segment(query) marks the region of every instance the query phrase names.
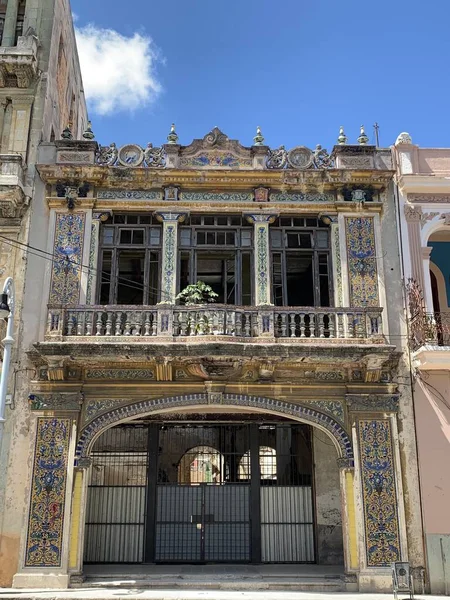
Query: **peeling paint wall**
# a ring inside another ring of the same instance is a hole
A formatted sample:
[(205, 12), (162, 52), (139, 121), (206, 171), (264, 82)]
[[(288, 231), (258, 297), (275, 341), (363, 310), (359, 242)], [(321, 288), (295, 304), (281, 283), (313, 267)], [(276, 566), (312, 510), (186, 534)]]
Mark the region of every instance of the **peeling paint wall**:
[(344, 564), (344, 556), (342, 530), (341, 497), (339, 473), (337, 462), (337, 453), (333, 443), (328, 435), (314, 427), (313, 432), (314, 464), (315, 490), (316, 496), (316, 511), (317, 527), (316, 532), (317, 560), (318, 564), (339, 565)]

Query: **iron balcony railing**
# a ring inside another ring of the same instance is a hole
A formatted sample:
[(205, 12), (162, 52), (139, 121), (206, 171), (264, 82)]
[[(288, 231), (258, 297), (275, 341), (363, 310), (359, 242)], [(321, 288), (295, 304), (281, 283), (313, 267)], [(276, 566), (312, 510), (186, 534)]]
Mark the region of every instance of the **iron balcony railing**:
[(226, 305), (200, 306), (161, 305), (155, 306), (49, 306), (46, 334), (46, 339), (85, 338), (106, 338), (124, 336), (129, 337), (200, 338), (204, 336), (226, 336), (230, 338), (256, 338), (263, 337), (307, 339), (368, 339), (379, 342), (383, 342), (381, 318), (382, 308), (377, 308), (269, 307), (243, 307)]
[(450, 346), (450, 313), (436, 312), (434, 313), (421, 313), (412, 318), (410, 322), (410, 336), (412, 349), (415, 350), (425, 345), (446, 346)]

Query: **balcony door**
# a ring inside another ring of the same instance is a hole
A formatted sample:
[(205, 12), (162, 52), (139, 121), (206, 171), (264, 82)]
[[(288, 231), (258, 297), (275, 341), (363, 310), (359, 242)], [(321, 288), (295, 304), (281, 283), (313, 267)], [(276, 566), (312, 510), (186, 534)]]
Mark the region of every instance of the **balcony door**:
[(184, 289), (187, 285), (202, 281), (210, 286), (218, 295), (216, 302), (220, 304), (239, 305), (252, 305), (252, 283), (251, 258), (252, 228), (239, 216), (203, 216), (193, 215), (188, 223), (180, 228), (180, 269), (179, 290)]

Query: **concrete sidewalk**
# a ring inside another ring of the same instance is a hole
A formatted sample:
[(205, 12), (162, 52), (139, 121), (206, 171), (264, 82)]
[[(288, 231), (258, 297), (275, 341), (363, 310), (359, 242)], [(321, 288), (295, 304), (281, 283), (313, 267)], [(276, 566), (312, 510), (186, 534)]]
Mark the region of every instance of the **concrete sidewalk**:
[[(189, 590), (160, 589), (156, 590), (133, 588), (116, 588), (112, 586), (106, 589), (88, 588), (65, 590), (23, 590), (0, 588), (0, 600), (12, 599), (21, 600), (116, 600), (120, 598), (125, 598), (129, 600), (274, 600), (393, 600), (393, 594), (330, 593), (279, 591), (259, 591), (203, 590), (199, 591)], [(443, 600), (442, 596), (421, 595), (415, 596), (415, 600)], [(398, 598), (402, 600), (409, 597), (402, 594)], [(239, 581), (235, 585), (239, 587)]]

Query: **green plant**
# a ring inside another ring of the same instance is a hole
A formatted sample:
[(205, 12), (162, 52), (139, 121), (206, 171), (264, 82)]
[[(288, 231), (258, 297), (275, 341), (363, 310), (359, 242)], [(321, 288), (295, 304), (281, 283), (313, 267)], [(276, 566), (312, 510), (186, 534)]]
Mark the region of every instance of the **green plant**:
[(215, 302), (215, 300), (218, 296), (209, 285), (201, 281), (198, 281), (194, 284), (190, 284), (179, 293), (176, 297), (177, 300), (183, 301), (185, 305), (195, 305), (204, 304), (210, 302)]

